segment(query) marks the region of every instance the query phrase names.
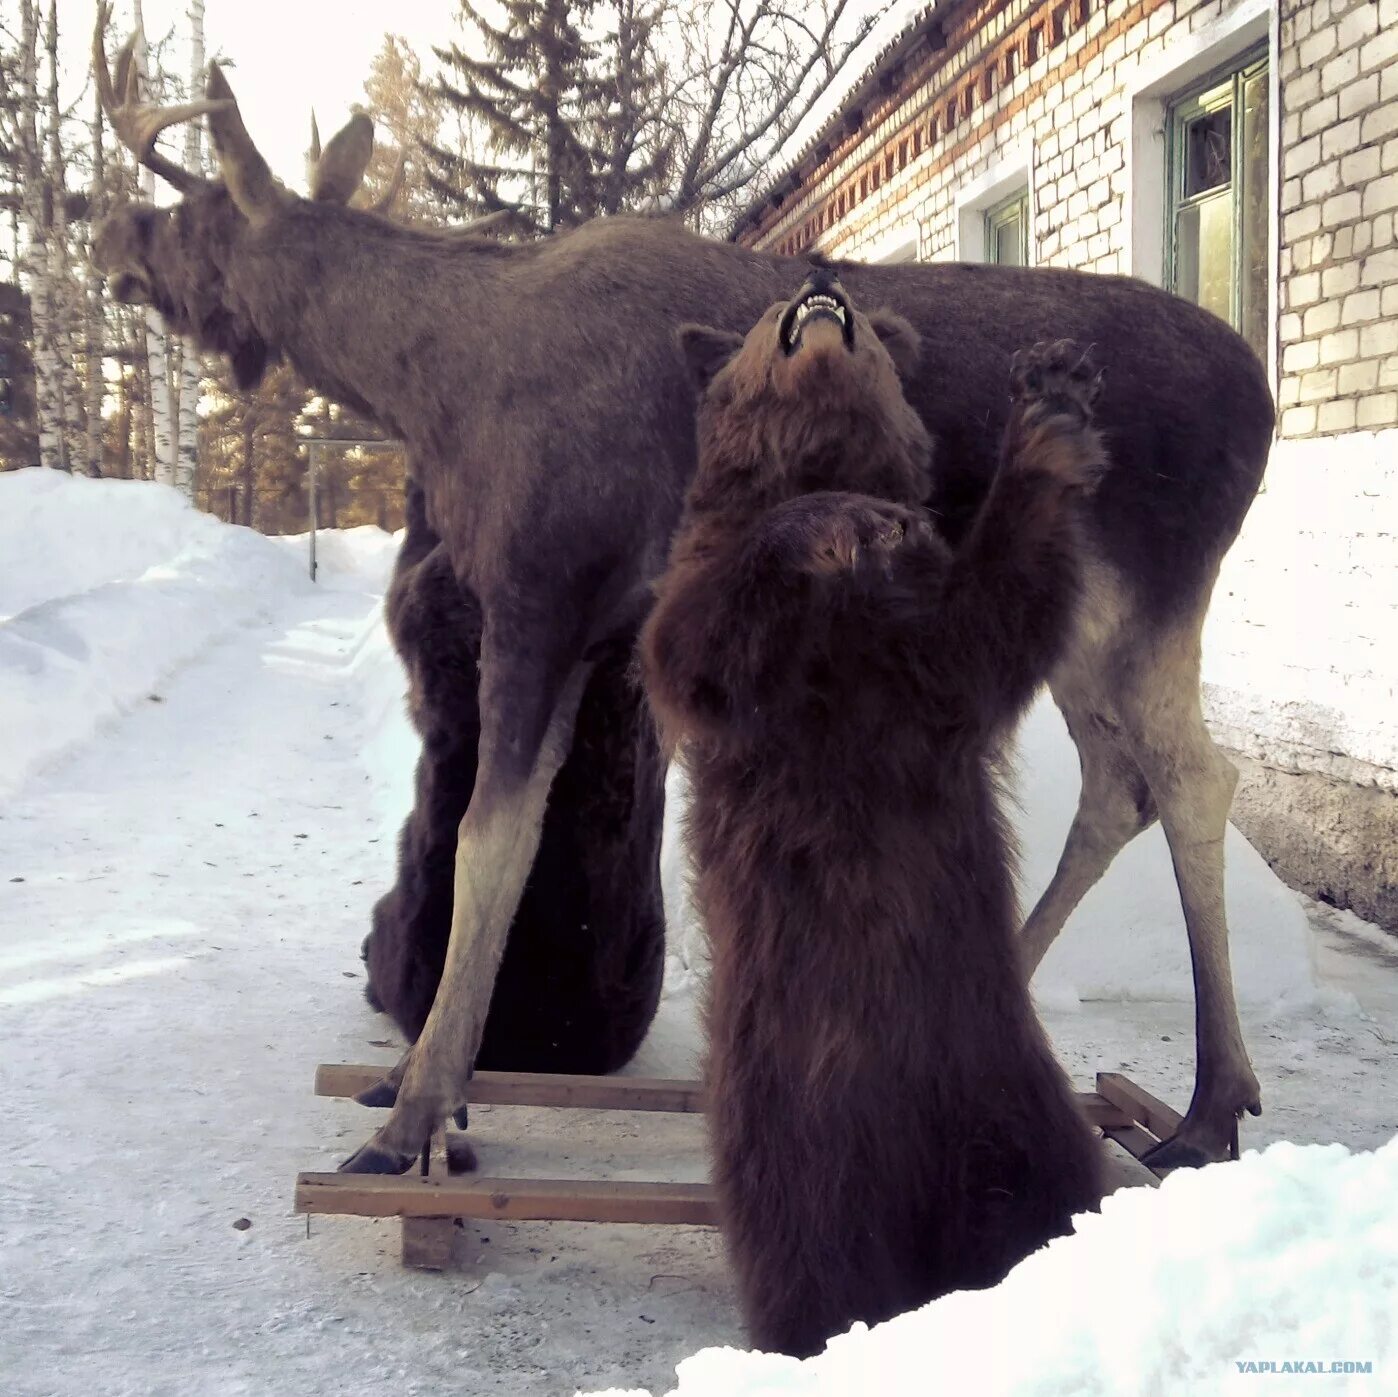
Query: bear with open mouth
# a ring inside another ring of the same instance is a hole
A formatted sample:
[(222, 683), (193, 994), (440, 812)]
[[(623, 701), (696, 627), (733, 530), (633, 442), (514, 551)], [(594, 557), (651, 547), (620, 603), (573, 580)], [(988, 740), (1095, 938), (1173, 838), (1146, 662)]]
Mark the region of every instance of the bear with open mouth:
[(680, 339), (699, 387), (699, 467), (640, 648), (647, 691), (667, 749), (680, 751), (693, 786), (687, 832), (697, 900), (712, 944), (707, 1067), (716, 1189), (752, 1340), (761, 1348), (808, 1356), (856, 1321), (877, 1322), (953, 1290), (987, 1286), (1101, 1200), (1101, 1151), (1035, 1016), (1016, 951), (1012, 851), (995, 777), (1001, 745), (1068, 640), (1079, 584), (1081, 509), (1104, 464), (1090, 414), (1100, 375), (1072, 344), (1040, 345), (1016, 356), (1009, 386), (1014, 404), (997, 473), (971, 530), (953, 551), (921, 507), (930, 486), (931, 443), (899, 380), (917, 360), (916, 334), (898, 315), (856, 310), (831, 271), (819, 268), (791, 302), (773, 306), (745, 338), (688, 325)]

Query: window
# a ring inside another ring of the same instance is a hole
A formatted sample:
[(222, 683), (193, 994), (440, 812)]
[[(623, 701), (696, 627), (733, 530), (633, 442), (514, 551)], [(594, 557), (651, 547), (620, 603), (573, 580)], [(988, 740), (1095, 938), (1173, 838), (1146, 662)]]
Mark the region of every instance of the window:
[(1031, 234), (1034, 214), (1032, 178), (1035, 155), (1027, 137), (998, 148), (983, 173), (962, 185), (956, 192), (952, 247), (938, 250), (965, 262), (1032, 266), (1036, 256)]
[(866, 262), (888, 264), (909, 263), (918, 261), (919, 231), (915, 222), (893, 231), (868, 250), (864, 257)]
[(1025, 187), (985, 212), (984, 260), (991, 263), (1010, 266), (1023, 266), (1028, 264), (1028, 191)]
[(1168, 108), (1166, 287), (1220, 316), (1241, 333), (1264, 360), (1267, 356), (1268, 290), (1268, 76), (1265, 52), (1251, 54), (1232, 69), (1179, 96)]

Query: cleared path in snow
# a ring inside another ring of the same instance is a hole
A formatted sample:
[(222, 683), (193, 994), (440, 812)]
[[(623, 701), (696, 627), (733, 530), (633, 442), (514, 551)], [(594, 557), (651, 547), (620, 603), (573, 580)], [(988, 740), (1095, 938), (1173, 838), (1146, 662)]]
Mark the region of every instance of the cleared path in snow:
[[(297, 1169), (331, 1167), (370, 1126), (368, 1112), (311, 1096), (311, 1070), (319, 1060), (391, 1060), (387, 1022), (364, 1006), (357, 947), (392, 867), (358, 754), (364, 735), (351, 659), (377, 607), (370, 595), (332, 591), (294, 597), (273, 624), (236, 632), (86, 747), (31, 782), (0, 817), (0, 1094), (5, 1102), (4, 1183), (0, 1188), (0, 1374), (10, 1397), (69, 1394), (265, 1394), (572, 1392), (574, 1381), (664, 1383), (677, 1360), (700, 1344), (738, 1337), (725, 1274), (713, 1237), (697, 1231), (523, 1227), (462, 1231), (463, 1274), (408, 1275), (397, 1264), (397, 1224), (317, 1218), (310, 1234), (289, 1208)], [(695, 1123), (576, 1117), (567, 1124), (479, 1111), (480, 1149), (490, 1169), (605, 1171), (617, 1150), (662, 1178), (703, 1167)], [(539, 1140), (532, 1159), (493, 1142), (523, 1127)]]
[[(694, 1230), (486, 1225), (462, 1230), (456, 1274), (407, 1274), (398, 1265), (396, 1224), (317, 1218), (310, 1233), (289, 1208), (296, 1170), (328, 1167), (366, 1134), (372, 1116), (310, 1095), (315, 1062), (394, 1059), (387, 1022), (364, 1006), (357, 948), (393, 860), (360, 754), (368, 736), (354, 655), (375, 619), (376, 597), (345, 590), (291, 596), (271, 623), (235, 632), (84, 748), (34, 780), (0, 811), (0, 1078), (7, 1121), (0, 1205), (0, 1366), (6, 1394), (253, 1394), (570, 1393), (577, 1387), (669, 1388), (675, 1361), (701, 1347), (741, 1339), (717, 1240)], [(1372, 1148), (1394, 1132), (1394, 1032), (1328, 996), (1330, 1008), (1244, 1018), (1269, 1113), (1245, 1127), (1245, 1142), (1331, 1140)], [(472, 1120), (487, 1171), (692, 1179), (704, 1168), (697, 1122), (652, 1117), (477, 1111)], [(1067, 1066), (1085, 1086), (1095, 1068), (1122, 1068), (1182, 1106), (1193, 1069), (1188, 1004), (1092, 1004), (1047, 1016)], [(1349, 988), (1391, 1009), (1398, 975), (1337, 927), (1321, 950)], [(671, 996), (641, 1062), (649, 1071), (689, 1071), (693, 1036), (687, 995)]]

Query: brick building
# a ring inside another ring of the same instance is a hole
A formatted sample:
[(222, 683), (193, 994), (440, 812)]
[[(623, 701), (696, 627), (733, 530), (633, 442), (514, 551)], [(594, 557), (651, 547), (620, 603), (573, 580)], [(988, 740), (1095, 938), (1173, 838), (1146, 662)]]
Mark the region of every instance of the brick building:
[(1197, 301), (1234, 324), (1268, 366), (1281, 415), (1266, 484), (1223, 571), (1205, 637), (1205, 696), (1210, 725), (1244, 771), (1234, 818), (1290, 882), (1398, 929), (1398, 174), (1398, 0), (944, 0), (913, 11), (797, 148), (774, 166), (775, 182), (737, 219), (732, 236), (750, 246), (872, 260), (955, 259), (1055, 265), (1141, 277)]

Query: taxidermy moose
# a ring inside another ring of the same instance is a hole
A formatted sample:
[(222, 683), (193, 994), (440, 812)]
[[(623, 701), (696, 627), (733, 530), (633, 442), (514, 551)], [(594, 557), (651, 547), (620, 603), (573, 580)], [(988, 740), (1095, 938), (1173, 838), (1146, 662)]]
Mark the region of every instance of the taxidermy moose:
[[(385, 1125), (343, 1167), (384, 1173), (408, 1168), (438, 1121), (462, 1108), (510, 930), (544, 834), (551, 785), (573, 749), (579, 707), (603, 655), (632, 644), (663, 566), (695, 461), (693, 388), (673, 339), (687, 320), (742, 334), (808, 273), (808, 264), (701, 238), (664, 219), (606, 218), (542, 241), (510, 245), (468, 233), (412, 230), (333, 198), (299, 198), (276, 180), (249, 137), (224, 74), (212, 67), (205, 101), (163, 110), (141, 105), (129, 50), (111, 77), (101, 46), (102, 16), (93, 55), (113, 124), (141, 160), (174, 183), (184, 197), (171, 208), (128, 205), (99, 230), (93, 257), (123, 298), (156, 306), (173, 330), (227, 356), (244, 387), (284, 356), (309, 385), (365, 414), (405, 442), (431, 527), (479, 621), (476, 762), (453, 853), (450, 927), (437, 994), (410, 1054), (365, 1099), (394, 1107)], [(1014, 349), (1061, 336), (1094, 345), (1113, 370), (1096, 410), (1111, 464), (1091, 503), (1084, 588), (1071, 642), (1049, 685), (1081, 754), (1082, 797), (1057, 871), (1020, 935), (1026, 973), (1031, 973), (1073, 909), (1131, 838), (1159, 818), (1170, 841), (1196, 982), (1197, 1082), (1184, 1123), (1153, 1162), (1178, 1166), (1226, 1156), (1240, 1112), (1261, 1109), (1234, 1002), (1224, 909), (1223, 838), (1236, 775), (1207, 734), (1199, 705), (1200, 630), (1214, 580), (1263, 476), (1274, 415), (1262, 368), (1242, 340), (1210, 314), (1137, 281), (1057, 270), (956, 265), (846, 266), (838, 274), (861, 305), (895, 307), (922, 336), (922, 358), (906, 393), (936, 444), (930, 504), (954, 546), (985, 490), (1009, 407), (1005, 386)], [(624, 840), (607, 844), (583, 884), (642, 951), (619, 964), (655, 973), (637, 926), (653, 907), (657, 806), (639, 776)], [(162, 128), (201, 115), (207, 119), (222, 178), (209, 182), (180, 172), (154, 149)], [(646, 754), (631, 769), (653, 769), (654, 735), (633, 729)], [(342, 170), (315, 192), (356, 185)], [(601, 942), (612, 928), (577, 911)], [(654, 997), (632, 996), (648, 1016)]]

